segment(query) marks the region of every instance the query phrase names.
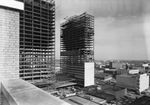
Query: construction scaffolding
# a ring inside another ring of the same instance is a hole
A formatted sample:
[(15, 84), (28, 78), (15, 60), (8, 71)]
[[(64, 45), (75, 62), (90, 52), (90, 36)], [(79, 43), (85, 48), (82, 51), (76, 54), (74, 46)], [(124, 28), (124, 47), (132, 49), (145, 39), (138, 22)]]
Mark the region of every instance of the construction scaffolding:
[(55, 2), (52, 0), (18, 0), (24, 3), (24, 12), (23, 10), (20, 14), (20, 57), (19, 61), (20, 65), (20, 78), (24, 79), (25, 80), (33, 82), (37, 80), (40, 80), (49, 79), (54, 75), (55, 67)]
[[(79, 83), (80, 81), (81, 83), (81, 77), (83, 80), (84, 76), (84, 63), (87, 62), (93, 62), (94, 60), (94, 16), (90, 15), (85, 12), (85, 13), (82, 14), (78, 16), (74, 16), (66, 19), (66, 21), (61, 24), (61, 44), (60, 42), (61, 48), (61, 62), (60, 60), (61, 70), (64, 72), (78, 79), (79, 77), (80, 79)], [(83, 84), (82, 82), (81, 84)]]

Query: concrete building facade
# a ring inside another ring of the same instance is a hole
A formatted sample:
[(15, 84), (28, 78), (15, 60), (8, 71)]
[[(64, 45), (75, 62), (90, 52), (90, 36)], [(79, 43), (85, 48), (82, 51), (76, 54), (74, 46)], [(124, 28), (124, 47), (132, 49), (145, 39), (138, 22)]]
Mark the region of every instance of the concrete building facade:
[(19, 9), (23, 9), (23, 4), (23, 3), (13, 1), (18, 4), (22, 6), (21, 8), (12, 7), (10, 6), (9, 8), (9, 4), (5, 5), (5, 2), (2, 2), (3, 0), (0, 3), (0, 34), (1, 32), (0, 39), (0, 80), (12, 78), (19, 78), (19, 18), (20, 16), (19, 11), (20, 13)]
[(20, 13), (22, 9), (23, 11), (23, 3), (15, 1), (4, 0), (0, 0), (0, 35), (0, 105), (2, 100), (1, 91), (1, 83), (3, 80), (14, 79), (19, 79), (19, 23)]

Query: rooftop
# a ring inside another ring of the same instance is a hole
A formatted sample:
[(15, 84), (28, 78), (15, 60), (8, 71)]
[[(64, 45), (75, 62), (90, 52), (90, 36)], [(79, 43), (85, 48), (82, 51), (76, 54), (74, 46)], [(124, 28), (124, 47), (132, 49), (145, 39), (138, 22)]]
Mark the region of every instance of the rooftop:
[(3, 81), (2, 84), (2, 91), (4, 95), (10, 104), (11, 103), (16, 103), (14, 104), (12, 105), (71, 105), (67, 103), (66, 102), (55, 97), (42, 90), (27, 82), (23, 80), (19, 79), (13, 79), (11, 80)]
[(122, 90), (123, 88), (118, 87), (114, 86), (112, 87), (110, 87), (106, 89), (106, 91), (115, 92)]
[(112, 95), (102, 92), (97, 92), (99, 93), (95, 92), (91, 92), (87, 94), (100, 98), (104, 99), (108, 101), (111, 101), (115, 99), (115, 97), (116, 96)]
[(146, 96), (144, 96), (134, 101), (133, 103), (129, 104), (130, 105), (150, 105), (150, 97)]
[(145, 75), (146, 73), (142, 74), (125, 74), (119, 75), (117, 76), (128, 77), (136, 77), (141, 75)]
[(119, 69), (105, 69), (105, 71), (117, 71)]
[(56, 88), (60, 88), (63, 87), (76, 85), (78, 83), (70, 82), (65, 82), (67, 83), (58, 84), (60, 85)]
[(85, 97), (91, 97), (93, 102), (99, 103), (106, 100), (104, 100), (104, 99), (93, 96), (88, 94), (87, 94), (82, 95), (84, 94), (81, 95), (79, 96), (84, 98)]
[(107, 76), (111, 76), (110, 75), (109, 73), (97, 73), (99, 74), (95, 74), (95, 78), (103, 78)]

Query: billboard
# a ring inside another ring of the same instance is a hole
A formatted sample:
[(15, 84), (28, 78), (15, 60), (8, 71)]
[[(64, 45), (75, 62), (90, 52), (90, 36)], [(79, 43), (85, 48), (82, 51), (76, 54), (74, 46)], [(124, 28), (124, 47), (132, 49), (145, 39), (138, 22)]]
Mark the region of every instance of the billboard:
[(88, 86), (94, 85), (94, 62), (85, 62), (84, 67), (84, 85), (85, 87)]

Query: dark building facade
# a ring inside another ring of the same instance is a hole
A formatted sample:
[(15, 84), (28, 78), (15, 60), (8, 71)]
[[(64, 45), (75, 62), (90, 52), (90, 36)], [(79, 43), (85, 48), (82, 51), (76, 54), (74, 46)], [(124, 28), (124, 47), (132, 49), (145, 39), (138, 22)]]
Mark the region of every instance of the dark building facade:
[(24, 9), (20, 14), (20, 43), (19, 67), (20, 71), (19, 73), (21, 78), (25, 80), (33, 82), (33, 81), (46, 79), (51, 78), (51, 77), (54, 73), (55, 67), (55, 2), (52, 0), (17, 0), (24, 3)]
[[(77, 79), (78, 84), (85, 85), (86, 71), (92, 72), (93, 74), (92, 67), (91, 70), (85, 70), (93, 66), (94, 57), (94, 16), (90, 15), (85, 12), (85, 13), (76, 16), (76, 15), (69, 18), (64, 22), (61, 25), (61, 55), (61, 62), (60, 60), (61, 69), (64, 73), (68, 74), (73, 77)], [(90, 66), (91, 64), (92, 66)], [(87, 63), (89, 64), (86, 64)]]

